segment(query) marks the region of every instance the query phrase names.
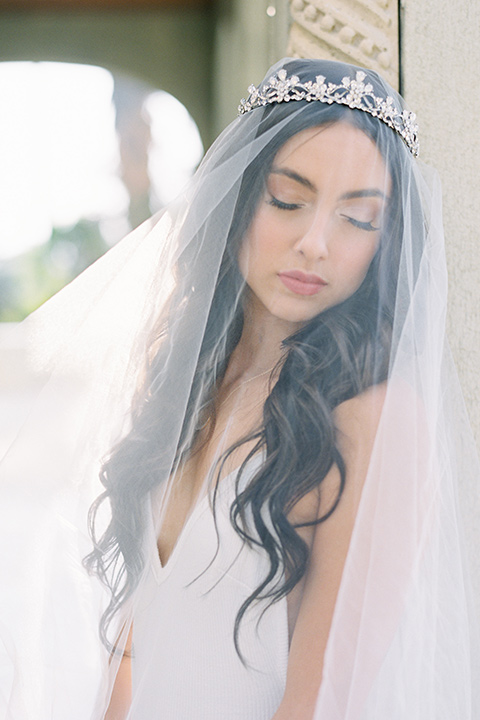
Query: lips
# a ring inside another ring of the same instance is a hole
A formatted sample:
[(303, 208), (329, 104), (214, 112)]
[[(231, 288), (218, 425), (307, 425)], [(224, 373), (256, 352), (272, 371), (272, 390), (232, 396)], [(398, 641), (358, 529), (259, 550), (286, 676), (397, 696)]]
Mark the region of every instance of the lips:
[(285, 287), (294, 293), (300, 295), (308, 296), (317, 294), (327, 284), (321, 277), (317, 275), (296, 270), (281, 272), (278, 276)]

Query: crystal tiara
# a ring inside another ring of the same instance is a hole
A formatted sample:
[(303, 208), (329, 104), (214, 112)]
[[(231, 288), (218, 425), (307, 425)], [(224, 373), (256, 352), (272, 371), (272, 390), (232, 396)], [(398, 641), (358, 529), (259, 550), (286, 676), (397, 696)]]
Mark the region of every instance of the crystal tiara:
[(253, 85), (248, 86), (249, 95), (248, 99), (242, 99), (237, 112), (242, 115), (256, 108), (270, 104), (301, 100), (318, 101), (329, 104), (336, 103), (366, 112), (382, 121), (400, 136), (413, 156), (417, 157), (419, 153), (418, 130), (415, 114), (405, 109), (400, 110), (396, 107), (394, 98), (390, 96), (383, 98), (375, 96), (371, 83), (365, 84), (366, 72), (357, 71), (355, 79), (345, 76), (340, 84), (326, 83), (324, 75), (316, 76), (315, 82), (309, 81), (301, 83), (298, 76), (294, 75), (287, 77), (286, 69), (280, 69), (277, 74), (272, 76), (258, 88)]

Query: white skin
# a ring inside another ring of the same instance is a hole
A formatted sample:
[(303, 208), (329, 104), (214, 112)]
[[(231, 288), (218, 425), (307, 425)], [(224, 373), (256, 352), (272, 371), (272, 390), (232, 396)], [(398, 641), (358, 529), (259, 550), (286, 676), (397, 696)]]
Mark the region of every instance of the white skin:
[[(201, 482), (220, 451), (245, 435), (259, 420), (263, 400), (269, 392), (267, 371), (282, 357), (281, 341), (313, 317), (351, 296), (361, 284), (379, 247), (383, 215), (391, 188), (391, 179), (376, 145), (365, 133), (344, 121), (329, 126), (310, 128), (295, 135), (276, 154), (263, 196), (239, 254), (239, 266), (247, 284), (243, 334), (231, 357), (219, 394), (215, 430), (208, 444), (186, 464), (179, 486), (172, 493), (158, 545), (162, 562), (166, 564), (201, 487)], [(299, 531), (312, 549), (307, 577), (288, 597), (291, 642), (285, 695), (273, 720), (306, 720), (312, 718), (322, 676), (324, 652), (356, 511), (382, 404), (383, 390), (376, 388), (341, 405), (335, 413), (339, 444), (347, 469), (347, 482), (340, 506), (326, 523)], [(316, 490), (305, 495), (288, 516), (291, 522), (311, 521), (322, 515), (338, 488), (339, 474), (334, 467), (323, 481), (322, 502)], [(130, 661), (126, 658), (121, 665), (107, 718), (122, 718), (130, 701)], [(312, 274), (322, 280), (311, 294), (305, 294), (301, 286), (282, 281), (282, 275), (293, 271)], [(252, 446), (247, 443), (235, 451), (223, 471), (227, 473), (239, 465)]]

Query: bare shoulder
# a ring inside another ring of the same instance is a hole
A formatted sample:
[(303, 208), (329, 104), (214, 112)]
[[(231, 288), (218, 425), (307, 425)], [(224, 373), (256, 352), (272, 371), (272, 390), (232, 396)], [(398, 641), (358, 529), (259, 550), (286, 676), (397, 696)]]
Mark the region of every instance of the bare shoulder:
[(363, 445), (366, 441), (369, 446), (374, 439), (378, 428), (388, 389), (387, 381), (369, 388), (358, 395), (340, 404), (334, 411), (334, 420), (337, 431), (337, 442), (341, 450), (346, 451), (351, 443)]
[(403, 448), (411, 442), (412, 433), (422, 434), (425, 427), (423, 404), (412, 387), (405, 382), (396, 380), (372, 386), (360, 394), (340, 404), (334, 411), (334, 420), (337, 432), (336, 441), (346, 467), (347, 481), (346, 494), (352, 492), (355, 496), (361, 491), (370, 463), (376, 438), (383, 433), (382, 437), (387, 438), (389, 443)]
[(340, 404), (334, 411), (334, 420), (337, 430), (338, 436), (337, 440), (341, 446), (349, 441), (358, 442), (373, 441), (377, 433), (382, 415), (388, 399), (388, 416), (394, 416), (400, 425), (402, 420), (407, 424), (412, 417), (421, 418), (424, 414), (424, 407), (422, 401), (408, 383), (398, 380), (373, 385), (358, 395)]

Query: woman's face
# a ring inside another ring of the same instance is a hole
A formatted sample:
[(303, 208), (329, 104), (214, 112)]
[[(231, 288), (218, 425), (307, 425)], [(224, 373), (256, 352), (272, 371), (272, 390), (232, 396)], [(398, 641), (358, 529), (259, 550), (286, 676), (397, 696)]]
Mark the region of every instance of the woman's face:
[(266, 181), (266, 187), (239, 254), (240, 269), (251, 291), (248, 295), (251, 306), (293, 325), (292, 330), (327, 309), (340, 303), (352, 295), (362, 282), (378, 247), (385, 208), (391, 188), (391, 180), (382, 157), (375, 144), (364, 132), (345, 122), (338, 122), (330, 126), (309, 128), (292, 137), (277, 153)]

